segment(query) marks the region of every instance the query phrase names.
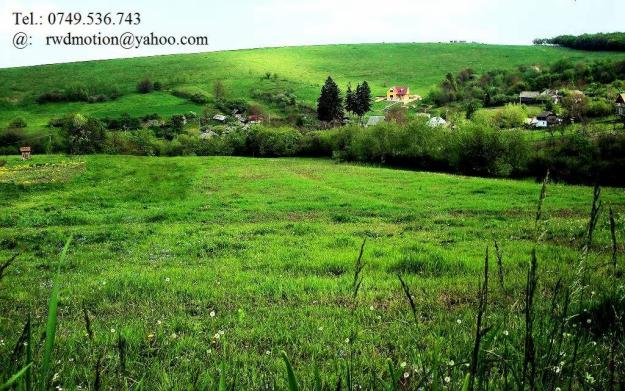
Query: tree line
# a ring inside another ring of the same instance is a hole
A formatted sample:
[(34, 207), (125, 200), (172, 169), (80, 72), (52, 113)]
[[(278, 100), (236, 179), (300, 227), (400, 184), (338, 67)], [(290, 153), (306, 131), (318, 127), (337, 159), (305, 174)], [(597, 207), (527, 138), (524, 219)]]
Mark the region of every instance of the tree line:
[(539, 38), (534, 40), (533, 43), (537, 45), (546, 45), (544, 44), (556, 45), (580, 50), (597, 51), (625, 51), (625, 32), (614, 32), (612, 33), (583, 34), (578, 36), (570, 35), (562, 35), (551, 38)]
[(340, 89), (334, 80), (330, 76), (326, 79), (317, 102), (317, 116), (320, 121), (329, 122), (343, 122), (346, 111), (359, 117), (361, 121), (365, 114), (371, 110), (372, 104), (372, 97), (370, 88), (367, 82), (363, 80), (362, 84), (358, 84), (355, 90), (352, 90), (351, 84), (348, 85), (346, 93), (345, 100), (343, 100)]

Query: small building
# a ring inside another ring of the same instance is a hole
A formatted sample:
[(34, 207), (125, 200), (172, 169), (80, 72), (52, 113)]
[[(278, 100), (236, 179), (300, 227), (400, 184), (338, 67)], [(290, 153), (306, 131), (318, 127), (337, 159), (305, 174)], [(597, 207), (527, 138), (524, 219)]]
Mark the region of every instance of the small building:
[(21, 155), (22, 160), (30, 160), (31, 156), (31, 147), (27, 146), (23, 147), (21, 147), (19, 148)]
[(443, 127), (447, 125), (447, 121), (441, 117), (431, 117), (427, 122), (427, 124), (428, 126), (433, 128), (438, 127)]
[(544, 111), (533, 118), (529, 121), (529, 125), (535, 128), (546, 128), (560, 124), (562, 120), (558, 118), (556, 114), (550, 111)]
[(537, 103), (538, 100), (541, 95), (541, 93), (537, 91), (522, 91), (519, 95), (519, 102), (522, 104), (530, 104)]
[(625, 117), (625, 93), (622, 93), (617, 96), (616, 101), (616, 111), (617, 115), (624, 117)]
[(215, 120), (221, 122), (225, 122), (227, 118), (225, 115), (218, 114), (214, 116), (213, 115), (213, 120)]
[(384, 121), (386, 117), (382, 116), (370, 116), (365, 126), (368, 127), (370, 126), (374, 126)]
[(264, 121), (264, 117), (261, 115), (249, 115), (247, 119), (247, 122), (250, 124), (259, 124), (263, 122)]

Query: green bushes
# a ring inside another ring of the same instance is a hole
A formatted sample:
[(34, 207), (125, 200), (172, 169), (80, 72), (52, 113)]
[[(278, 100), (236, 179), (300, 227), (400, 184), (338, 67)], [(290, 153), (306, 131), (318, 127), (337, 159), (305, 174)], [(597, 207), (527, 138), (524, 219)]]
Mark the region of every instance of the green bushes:
[(43, 93), (37, 97), (36, 101), (40, 104), (59, 102), (81, 102), (96, 103), (110, 100), (114, 100), (121, 96), (121, 92), (117, 86), (99, 85), (86, 86), (81, 84), (75, 84), (63, 89), (56, 89)]
[(275, 128), (257, 127), (253, 127), (250, 132), (248, 138), (250, 151), (252, 155), (265, 156), (293, 156), (299, 151), (302, 137), (300, 132), (294, 129), (285, 127)]

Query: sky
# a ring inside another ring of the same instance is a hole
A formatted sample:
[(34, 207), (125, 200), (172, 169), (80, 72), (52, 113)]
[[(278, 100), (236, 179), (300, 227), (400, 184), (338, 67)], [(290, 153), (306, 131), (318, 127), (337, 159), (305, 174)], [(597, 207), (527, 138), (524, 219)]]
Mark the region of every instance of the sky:
[[(264, 47), (342, 43), (401, 42), (446, 42), (452, 40), (498, 44), (530, 44), (534, 38), (570, 34), (622, 31), (625, 12), (625, 1), (621, 0), (313, 0), (230, 0), (226, 1), (202, 0), (157, 1), (153, 0), (0, 0), (0, 68), (77, 61), (191, 52), (199, 52)], [(137, 49), (127, 49), (111, 46), (46, 46), (44, 37), (52, 35), (90, 35), (101, 33), (107, 35), (122, 34), (128, 31), (136, 35), (148, 34), (181, 36), (200, 35), (208, 37), (209, 46), (143, 46)], [(94, 12), (139, 12), (142, 22), (137, 26), (83, 26), (15, 25), (14, 12), (32, 13), (46, 20), (50, 12)], [(26, 33), (30, 44), (22, 50), (13, 47), (13, 37), (18, 33)]]

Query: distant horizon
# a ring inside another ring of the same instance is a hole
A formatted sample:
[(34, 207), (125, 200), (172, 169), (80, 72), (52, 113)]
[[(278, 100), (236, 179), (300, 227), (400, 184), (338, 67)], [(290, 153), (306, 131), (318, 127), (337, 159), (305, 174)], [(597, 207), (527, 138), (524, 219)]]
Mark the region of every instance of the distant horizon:
[[(503, 2), (499, 0), (444, 0), (428, 1), (398, 0), (383, 7), (374, 0), (318, 0), (314, 2), (299, 0), (233, 0), (225, 3), (213, 4), (199, 0), (179, 0), (174, 4), (148, 0), (134, 0), (130, 6), (127, 0), (109, 0), (104, 3), (88, 0), (4, 0), (0, 6), (0, 34), (3, 38), (0, 48), (0, 68), (162, 55), (267, 48), (337, 44), (378, 43), (446, 43), (452, 40), (502, 45), (530, 45), (535, 38), (547, 38), (559, 35), (618, 31), (624, 29), (619, 16), (625, 14), (625, 3), (621, 0), (526, 0), (522, 2)], [(83, 37), (95, 36), (118, 37), (126, 33), (140, 38), (152, 34), (165, 37), (205, 37), (207, 42), (202, 45), (144, 45), (131, 49), (110, 45), (76, 45), (50, 44), (49, 37), (63, 37), (69, 33)], [(49, 14), (58, 12), (87, 14), (97, 12), (116, 14), (116, 12), (140, 14), (140, 23), (130, 25), (122, 22), (108, 25), (97, 25), (59, 23), (51, 24), (47, 21)], [(44, 22), (40, 25), (16, 24), (15, 12), (25, 14), (34, 13), (37, 21)], [(15, 34), (25, 34), (31, 39), (24, 49), (18, 49), (11, 44)]]

